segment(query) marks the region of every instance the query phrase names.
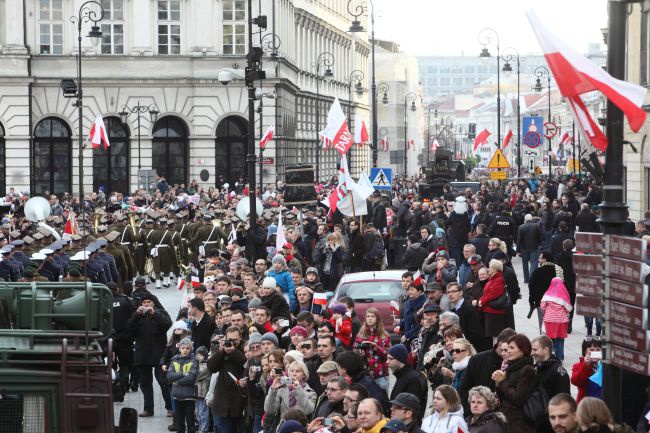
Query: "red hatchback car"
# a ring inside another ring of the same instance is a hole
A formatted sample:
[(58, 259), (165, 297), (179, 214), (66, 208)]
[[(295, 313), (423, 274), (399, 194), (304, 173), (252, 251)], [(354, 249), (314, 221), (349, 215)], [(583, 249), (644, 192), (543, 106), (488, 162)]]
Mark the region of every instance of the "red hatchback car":
[(339, 282), (334, 295), (330, 302), (329, 306), (336, 302), (341, 298), (346, 296), (352, 298), (355, 303), (355, 311), (360, 321), (363, 323), (365, 317), (365, 313), (368, 308), (373, 307), (379, 310), (384, 327), (387, 332), (393, 334), (394, 328), (394, 320), (395, 316), (391, 308), (390, 301), (394, 301), (398, 303), (400, 296), (403, 292), (401, 281), (401, 276), (407, 270), (390, 270), (386, 271), (363, 272), (348, 274), (344, 275)]

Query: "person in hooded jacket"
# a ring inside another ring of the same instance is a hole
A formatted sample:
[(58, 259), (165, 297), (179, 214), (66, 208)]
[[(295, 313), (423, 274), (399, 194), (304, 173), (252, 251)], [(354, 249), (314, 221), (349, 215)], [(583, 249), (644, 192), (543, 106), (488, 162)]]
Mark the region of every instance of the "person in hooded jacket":
[(421, 268), (428, 254), (427, 249), (419, 242), (420, 240), (416, 234), (410, 234), (408, 237), (408, 245), (402, 259), (402, 264), (409, 272), (414, 272)]
[(365, 241), (360, 229), (360, 224), (356, 219), (349, 222), (350, 246), (347, 258), (347, 264), (351, 272), (362, 272), (363, 258), (366, 251)]
[(464, 418), (463, 408), (460, 402), (460, 398), (456, 390), (452, 387), (448, 385), (441, 385), (436, 388), (433, 397), (433, 414), (424, 419), (421, 427), (424, 432), (429, 433), (468, 433), (469, 431)]
[(285, 258), (281, 254), (277, 254), (273, 257), (272, 262), (273, 266), (271, 270), (267, 271), (267, 276), (275, 278), (276, 285), (280, 287), (283, 295), (291, 307), (295, 309), (296, 303), (294, 291), (295, 289), (295, 285), (289, 272)]
[(280, 294), (275, 278), (271, 277), (266, 277), (263, 282), (259, 290), (260, 298), (263, 306), (267, 307), (271, 312), (270, 318), (274, 319), (282, 317), (290, 320), (291, 316), (290, 309), (285, 297)]

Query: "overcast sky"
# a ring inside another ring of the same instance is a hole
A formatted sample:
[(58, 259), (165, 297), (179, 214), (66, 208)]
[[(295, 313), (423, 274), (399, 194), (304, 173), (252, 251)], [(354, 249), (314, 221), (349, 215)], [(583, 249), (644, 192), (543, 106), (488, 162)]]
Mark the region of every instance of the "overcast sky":
[(399, 43), (402, 50), (417, 55), (455, 55), (478, 56), (481, 47), (478, 41), (478, 32), (485, 27), (490, 27), (498, 32), (501, 49), (510, 46), (517, 48), (521, 55), (542, 52), (525, 15), (525, 10), (532, 9), (546, 27), (571, 47), (582, 53), (586, 52), (588, 43), (603, 43), (600, 29), (607, 26), (607, 0), (392, 0), (373, 0), (376, 14), (375, 30), (377, 38), (391, 40)]

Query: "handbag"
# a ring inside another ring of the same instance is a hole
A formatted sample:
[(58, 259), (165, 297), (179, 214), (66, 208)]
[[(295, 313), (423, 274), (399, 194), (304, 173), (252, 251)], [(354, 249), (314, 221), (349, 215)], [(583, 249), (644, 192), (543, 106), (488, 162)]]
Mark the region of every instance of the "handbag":
[(488, 302), (488, 306), (494, 309), (499, 310), (504, 310), (508, 308), (511, 304), (510, 300), (510, 296), (506, 286), (504, 286), (504, 293), (500, 296), (494, 300)]
[(547, 417), (549, 397), (541, 384), (540, 383), (532, 392), (524, 404), (523, 409), (526, 420), (535, 425), (536, 423)]

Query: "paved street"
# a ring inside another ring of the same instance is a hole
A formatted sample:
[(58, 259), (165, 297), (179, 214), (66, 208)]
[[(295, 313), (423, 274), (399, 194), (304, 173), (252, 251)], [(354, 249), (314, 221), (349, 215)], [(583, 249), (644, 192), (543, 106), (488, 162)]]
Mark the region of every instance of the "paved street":
[[(167, 430), (167, 426), (171, 423), (171, 418), (167, 418), (163, 400), (160, 395), (160, 388), (154, 382), (154, 391), (156, 395), (155, 406), (155, 416), (150, 418), (138, 418), (139, 425), (138, 432), (147, 433), (159, 433)], [(539, 334), (536, 313), (530, 319), (526, 318), (529, 309), (528, 302), (528, 291), (526, 285), (522, 284), (522, 298), (515, 306), (515, 319), (517, 331), (524, 333), (532, 339)], [(582, 341), (586, 334), (583, 317), (574, 315), (573, 332), (565, 342), (565, 367), (570, 375), (572, 365), (578, 360)], [(148, 287), (161, 301), (174, 320), (181, 302), (182, 294), (173, 286), (168, 289), (155, 290), (154, 286)], [(139, 411), (143, 410), (143, 402), (142, 395), (140, 391), (136, 393), (127, 393), (123, 403), (115, 403), (115, 415), (116, 423), (119, 419), (119, 410), (123, 407), (132, 407)], [(521, 261), (517, 256), (514, 260), (514, 265), (519, 281), (523, 282), (523, 272), (521, 266)], [(572, 395), (576, 394), (576, 389), (572, 385)]]

